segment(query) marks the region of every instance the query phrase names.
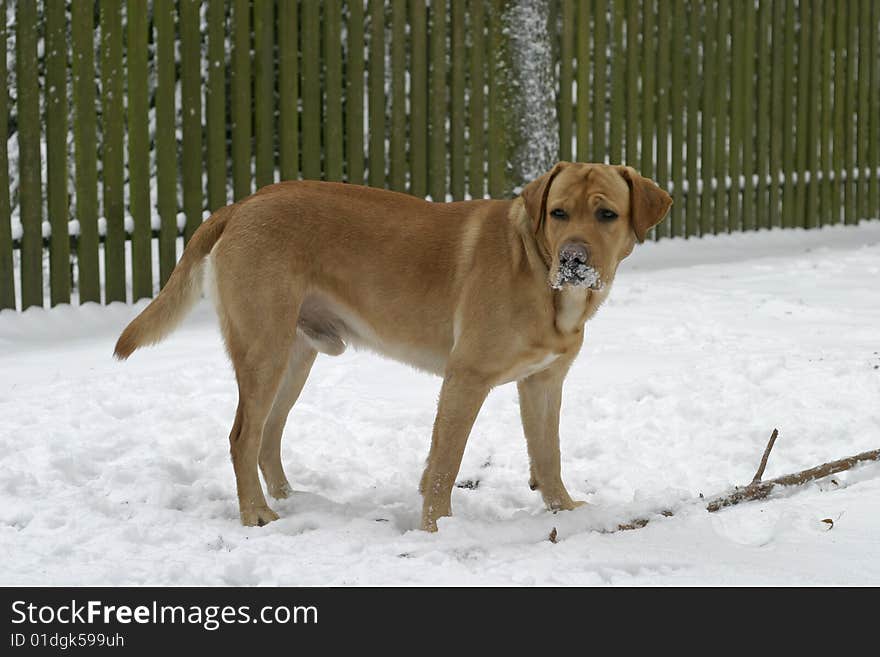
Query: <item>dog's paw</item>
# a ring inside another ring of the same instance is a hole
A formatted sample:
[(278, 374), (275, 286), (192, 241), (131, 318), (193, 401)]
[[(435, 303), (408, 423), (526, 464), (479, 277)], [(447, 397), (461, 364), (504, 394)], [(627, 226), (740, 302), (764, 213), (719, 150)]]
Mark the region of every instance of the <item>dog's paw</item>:
[(555, 512), (562, 510), (571, 510), (588, 504), (587, 502), (579, 500), (573, 500), (567, 497), (563, 499), (552, 499), (546, 502), (547, 507), (550, 511)]
[(293, 493), (293, 489), (287, 481), (277, 485), (269, 484), (267, 486), (268, 493), (275, 499), (281, 500), (289, 497)]
[(247, 526), (258, 526), (262, 527), (279, 518), (278, 514), (273, 511), (267, 506), (263, 506), (241, 511), (240, 515), (242, 525)]

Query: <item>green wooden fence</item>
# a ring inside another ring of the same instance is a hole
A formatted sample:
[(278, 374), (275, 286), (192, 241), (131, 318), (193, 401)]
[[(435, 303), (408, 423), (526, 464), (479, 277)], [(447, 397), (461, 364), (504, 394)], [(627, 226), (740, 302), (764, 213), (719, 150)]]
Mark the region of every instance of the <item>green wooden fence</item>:
[[(0, 29), (0, 116), (0, 222), (0, 309), (92, 301), (109, 303), (151, 296), (174, 267), (180, 235), (187, 240), (209, 212), (276, 180), (302, 178), (338, 180), (389, 188), (439, 200), (505, 195), (497, 67), (504, 0), (134, 0), (0, 0), (8, 20)], [(783, 227), (814, 227), (880, 217), (880, 1), (868, 0), (555, 0), (548, 15), (557, 59), (560, 159), (631, 164), (672, 192), (676, 200), (669, 219), (656, 229), (655, 238)]]

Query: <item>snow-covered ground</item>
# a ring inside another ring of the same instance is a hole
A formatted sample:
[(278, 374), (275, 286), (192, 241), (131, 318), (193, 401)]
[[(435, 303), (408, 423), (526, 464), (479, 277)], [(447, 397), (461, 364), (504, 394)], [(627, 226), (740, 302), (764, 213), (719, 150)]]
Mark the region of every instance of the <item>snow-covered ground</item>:
[[(437, 535), (417, 531), (420, 502), (417, 487), (428, 445), (440, 380), (364, 352), (319, 359), (285, 432), (284, 462), (296, 492), (289, 500), (271, 502), (282, 518), (263, 529), (240, 527), (227, 442), (237, 394), (210, 308), (201, 306), (180, 330), (159, 347), (138, 352), (125, 364), (110, 358), (116, 335), (143, 305), (0, 312), (0, 585), (229, 584), (241, 585), (494, 584), (604, 585), (880, 584), (880, 464), (869, 464), (820, 482), (710, 515), (698, 499), (750, 481), (772, 428), (781, 430), (765, 479), (880, 447), (880, 221), (816, 231), (776, 231), (642, 245), (622, 267), (610, 300), (588, 327), (587, 342), (566, 383), (562, 425), (563, 474), (573, 495), (591, 504), (575, 511), (551, 515), (528, 487), (528, 465), (513, 385), (494, 390), (478, 418), (465, 457), (453, 502), (456, 517), (442, 520)], [(641, 515), (653, 518), (643, 530), (610, 533), (602, 531)], [(651, 515), (669, 507), (674, 517)], [(547, 540), (554, 527), (558, 543)]]

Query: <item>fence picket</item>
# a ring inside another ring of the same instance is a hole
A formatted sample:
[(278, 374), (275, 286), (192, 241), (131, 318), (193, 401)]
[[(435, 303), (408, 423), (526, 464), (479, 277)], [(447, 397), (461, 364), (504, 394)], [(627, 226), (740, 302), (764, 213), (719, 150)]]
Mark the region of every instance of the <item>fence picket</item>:
[(253, 67), (254, 79), (253, 85), (255, 188), (259, 189), (274, 182), (274, 137), (275, 133), (274, 118), (274, 59), (273, 55), (275, 18), (273, 0), (253, 0)]
[(78, 276), (77, 284), (80, 303), (101, 301), (101, 289), (99, 275), (99, 254), (97, 186), (96, 137), (94, 25), (94, 0), (73, 0), (71, 7), (73, 120), (75, 172), (75, 216), (78, 223), (77, 250), (76, 260)]
[[(468, 103), (469, 137), (467, 146), (468, 152), (468, 192), (472, 198), (483, 198), (485, 194), (484, 187), (484, 167), (486, 155), (485, 142), (485, 94), (484, 87), (486, 78), (484, 69), (485, 55), (485, 19), (483, 0), (471, 0), (469, 6), (471, 44), (469, 54), (469, 74)], [(414, 111), (413, 120), (413, 129), (419, 129), (424, 123), (424, 118), (417, 123)], [(417, 157), (418, 153), (415, 141), (412, 142), (411, 157)], [(421, 196), (416, 189), (414, 184), (412, 193)], [(414, 76), (416, 71), (413, 65)]]
[[(296, 180), (299, 176), (299, 67), (298, 63), (299, 45), (298, 4), (296, 0), (278, 0), (278, 82), (279, 106), (278, 131), (280, 176), (281, 180)], [(354, 72), (349, 79), (355, 80)]]
[[(207, 197), (208, 207), (212, 212), (227, 204), (226, 185), (227, 181), (226, 134), (226, 100), (225, 29), (226, 17), (224, 0), (208, 0), (207, 11), (208, 37), (208, 46), (207, 58), (208, 68), (207, 85), (205, 93), (206, 117), (206, 145)], [(135, 10), (139, 16), (145, 16), (145, 12)], [(136, 0), (129, 0), (131, 8)], [(133, 12), (129, 10), (129, 22)]]
[(123, 101), (122, 38), (121, 6), (116, 0), (100, 0), (101, 95), (102, 99), (101, 133), (103, 141), (102, 156), (103, 210), (106, 226), (104, 245), (105, 285), (105, 302), (126, 301), (124, 205)]
[(370, 0), (369, 8), (370, 26), (369, 65), (369, 185), (376, 187), (385, 187), (386, 182), (385, 169), (385, 114), (386, 116), (384, 83), (385, 75), (384, 0)]
[(560, 45), (559, 88), (557, 110), (559, 122), (559, 147), (558, 160), (572, 161), (573, 100), (572, 95), (574, 52), (574, 33), (575, 9), (574, 0), (561, 0), (561, 32)]
[[(177, 220), (178, 204), (177, 179), (177, 141), (175, 131), (175, 60), (174, 53), (175, 33), (173, 0), (155, 0), (154, 13), (157, 85), (155, 98), (157, 194), (157, 210), (160, 218), (159, 251), (160, 285), (164, 287), (175, 265), (178, 230)], [(235, 143), (236, 128), (233, 122), (233, 147)]]
[(325, 179), (331, 181), (342, 181), (344, 168), (343, 143), (343, 116), (342, 93), (343, 89), (341, 15), (341, 8), (339, 2), (326, 2), (323, 7), (324, 13), (322, 22), (324, 29), (322, 48), (324, 71), (325, 105), (323, 119), (323, 142)]
[(701, 95), (698, 49), (699, 45), (701, 17), (699, 9), (692, 1), (689, 6), (688, 19), (688, 48), (686, 146), (686, 174), (688, 185), (686, 200), (684, 235), (688, 237), (698, 235), (699, 218), (698, 213), (699, 204), (698, 183), (698, 129), (697, 118), (699, 111)]
[(152, 239), (150, 201), (149, 157), (145, 156), (150, 151), (148, 93), (148, 13), (141, 8), (138, 0), (127, 0), (127, 111), (126, 115), (128, 140), (129, 205), (132, 222), (131, 244), (132, 300), (151, 297), (153, 292), (152, 263)]
[[(346, 178), (349, 183), (364, 184), (364, 67), (365, 61), (364, 52), (365, 48), (364, 31), (364, 7), (362, 2), (351, 2), (349, 6), (349, 13), (347, 25), (348, 41), (346, 68), (346, 137), (345, 141), (346, 159)], [(413, 118), (414, 122), (416, 109), (413, 104)], [(294, 49), (293, 58), (297, 55)], [(412, 76), (416, 76), (415, 69)], [(296, 0), (291, 0), (294, 5)]]
[[(21, 248), (21, 287), (22, 309), (43, 305), (41, 162), (40, 149), (40, 125), (38, 121), (26, 120), (18, 122), (19, 174), (19, 200), (22, 229)], [(17, 103), (19, 116), (30, 117), (39, 116), (39, 92), (37, 46), (38, 36), (37, 9), (35, 0), (18, 0), (16, 11), (16, 71), (18, 96)]]
[(322, 101), (320, 79), (321, 73), (320, 50), (320, 5), (316, 2), (303, 2), (300, 7), (302, 23), (301, 29), (302, 59), (301, 79), (302, 91), (301, 131), (302, 147), (302, 174), (304, 179), (320, 180), (322, 171), (321, 126)]
[(393, 0), (391, 7), (391, 37), (390, 41), (391, 57), (391, 109), (389, 163), (389, 188), (402, 192), (406, 191), (407, 168), (406, 163), (406, 125), (407, 121), (406, 110), (407, 95), (406, 90), (406, 31), (407, 21), (405, 0)]
[(446, 39), (447, 35), (446, 20), (447, 15), (446, 0), (434, 0), (431, 5), (430, 28), (430, 120), (429, 143), (429, 193), (434, 201), (444, 201), (446, 192), (446, 154), (447, 150), (446, 137), (447, 92)]
[(45, 41), (46, 65), (45, 103), (47, 190), (47, 208), (51, 231), (49, 247), (50, 279), (50, 298), (52, 306), (70, 302), (70, 242), (68, 224), (67, 163), (67, 62), (68, 50), (66, 34), (67, 30), (65, 4), (48, 2), (45, 6)]
[[(607, 14), (607, 0), (595, 0), (595, 5), (593, 37), (594, 45), (592, 56), (593, 68), (593, 82), (592, 87), (597, 115), (596, 120), (592, 121), (592, 154), (590, 160), (594, 162), (607, 162), (607, 140), (605, 114), (607, 87), (607, 35), (608, 31)], [(666, 3), (662, 0), (658, 5), (662, 8)], [(658, 95), (661, 93), (658, 88)]]
[[(7, 84), (2, 84), (0, 90), (0, 309), (16, 309), (13, 255), (13, 245), (11, 225), (11, 210), (9, 190), (8, 131), (9, 103), (9, 96)], [(7, 60), (7, 24), (5, 20), (0, 26), (0, 80), (8, 81)], [(0, 12), (6, 16), (6, 0), (0, 0)]]
[(450, 53), (451, 73), (449, 122), (450, 180), (450, 194), (454, 200), (464, 200), (466, 174), (465, 169), (465, 58), (466, 51), (465, 36), (465, 0), (451, 0), (450, 13)]

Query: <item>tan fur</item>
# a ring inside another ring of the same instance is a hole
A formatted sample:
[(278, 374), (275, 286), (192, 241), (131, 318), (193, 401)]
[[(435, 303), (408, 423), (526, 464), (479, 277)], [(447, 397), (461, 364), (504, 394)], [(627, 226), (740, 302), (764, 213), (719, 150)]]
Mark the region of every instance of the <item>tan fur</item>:
[[(220, 324), (239, 385), (239, 403), (230, 438), (242, 523), (260, 526), (278, 517), (267, 505), (258, 477), (259, 466), (273, 497), (285, 497), (290, 489), (279, 457), (283, 427), (318, 352), (336, 355), (353, 343), (444, 377), (430, 449), (420, 488), (423, 495), (422, 528), (435, 531), (438, 518), (450, 515), (450, 498), (470, 429), (490, 388), (516, 380), (531, 466), (530, 486), (539, 489), (549, 509), (569, 509), (576, 506), (561, 480), (558, 429), (562, 382), (583, 341), (583, 326), (607, 296), (619, 263), (667, 212), (672, 198), (631, 169), (600, 164), (560, 163), (511, 201), (484, 200), (435, 204), (402, 194), (352, 185), (304, 181), (278, 183), (218, 212), (197, 230), (162, 293), (122, 332), (115, 355), (125, 359), (138, 347), (158, 341), (175, 327), (200, 291), (199, 270), (210, 252), (212, 284)], [(601, 290), (573, 286), (551, 289), (563, 244), (585, 244), (604, 285)], [(598, 208), (613, 209), (620, 217), (607, 223), (596, 219)], [(549, 215), (557, 207), (568, 212), (565, 221)]]

